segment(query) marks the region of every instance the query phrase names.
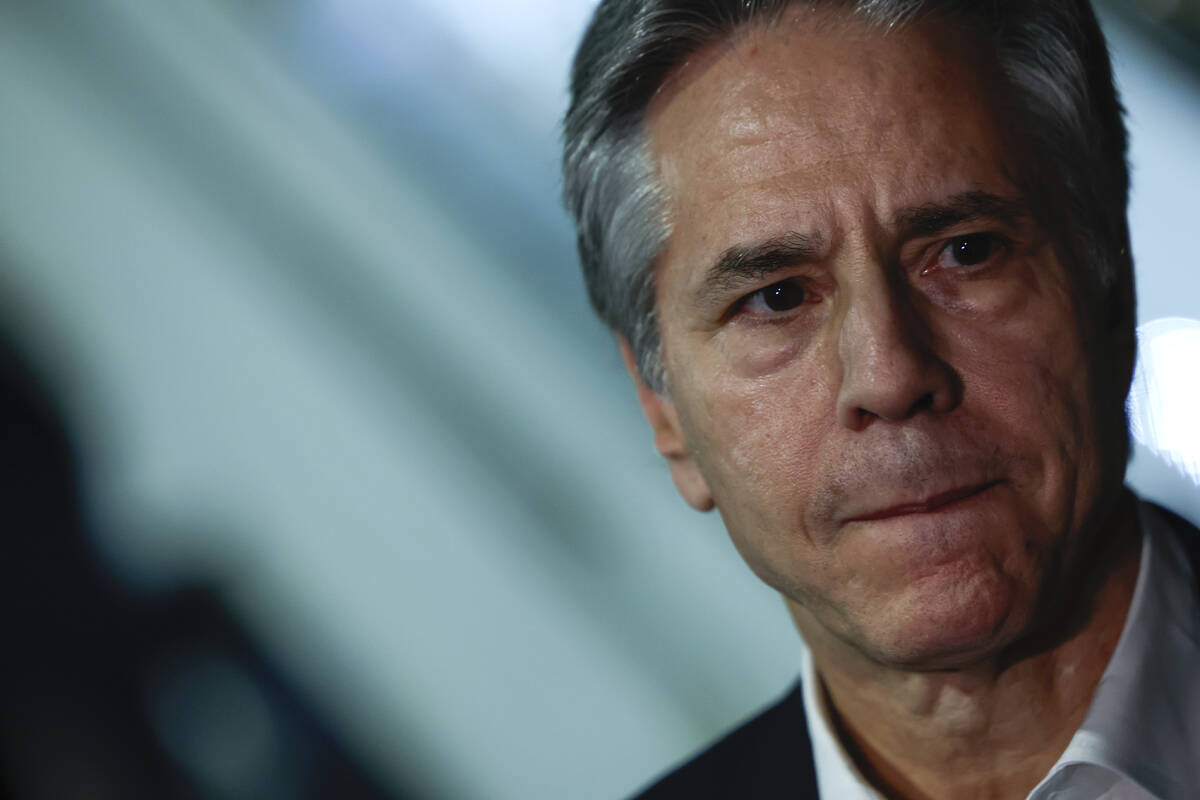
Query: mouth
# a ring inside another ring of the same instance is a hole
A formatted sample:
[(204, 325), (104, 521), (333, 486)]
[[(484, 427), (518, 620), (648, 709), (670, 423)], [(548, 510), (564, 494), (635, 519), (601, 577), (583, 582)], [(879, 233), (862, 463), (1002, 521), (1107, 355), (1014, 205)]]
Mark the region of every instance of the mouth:
[(845, 521), (849, 522), (859, 522), (874, 521), (918, 514), (927, 514), (949, 509), (983, 493), (998, 484), (999, 480), (987, 483), (961, 487), (937, 494), (917, 502), (899, 504), (852, 517)]

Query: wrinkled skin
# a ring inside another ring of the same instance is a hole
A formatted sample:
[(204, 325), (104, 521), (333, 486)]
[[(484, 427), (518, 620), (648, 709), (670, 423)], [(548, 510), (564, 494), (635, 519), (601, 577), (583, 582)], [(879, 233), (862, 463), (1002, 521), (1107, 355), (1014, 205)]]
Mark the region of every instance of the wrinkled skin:
[[(1093, 401), (1105, 323), (1086, 314), (1054, 236), (1040, 226), (1016, 181), (1023, 146), (998, 95), (965, 38), (934, 26), (882, 35), (855, 26), (807, 19), (746, 31), (697, 55), (675, 73), (651, 107), (648, 129), (674, 230), (656, 267), (657, 303), (670, 395), (639, 387), (642, 404), (680, 492), (697, 509), (717, 506), (740, 553), (759, 576), (789, 599), (803, 619), (874, 662), (914, 669), (958, 667), (990, 659), (1043, 624), (1047, 599), (1085, 570), (1093, 514), (1120, 491), (1122, 422)], [(719, 277), (712, 269), (732, 247), (752, 248), (774, 243), (754, 270), (727, 257)]]

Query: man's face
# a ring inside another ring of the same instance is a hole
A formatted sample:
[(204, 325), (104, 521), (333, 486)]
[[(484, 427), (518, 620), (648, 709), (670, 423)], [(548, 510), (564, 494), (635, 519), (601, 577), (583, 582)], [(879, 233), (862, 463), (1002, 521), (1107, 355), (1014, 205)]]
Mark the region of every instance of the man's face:
[(698, 55), (669, 82), (651, 108), (648, 128), (674, 229), (657, 267), (657, 300), (670, 397), (642, 396), (658, 412), (660, 448), (679, 440), (671, 469), (695, 506), (711, 495), (742, 555), (759, 576), (832, 633), (875, 660), (918, 666), (951, 665), (992, 653), (1034, 627), (1040, 590), (1072, 568), (1086, 517), (1118, 473), (1092, 401), (1086, 319), (1052, 240), (1038, 226), (1012, 176), (1019, 172), (1019, 148), (992, 82), (980, 74), (964, 36), (931, 26), (879, 35), (850, 23), (815, 25), (812, 15), (745, 32)]

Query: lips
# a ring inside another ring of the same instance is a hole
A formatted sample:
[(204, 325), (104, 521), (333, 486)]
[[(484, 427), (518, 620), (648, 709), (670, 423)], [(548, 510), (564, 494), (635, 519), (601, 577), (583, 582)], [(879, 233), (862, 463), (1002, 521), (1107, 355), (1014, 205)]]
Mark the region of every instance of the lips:
[(858, 522), (882, 520), (909, 515), (933, 513), (962, 502), (982, 493), (996, 485), (997, 481), (988, 483), (966, 486), (939, 493), (917, 502), (902, 503), (850, 517), (846, 522)]

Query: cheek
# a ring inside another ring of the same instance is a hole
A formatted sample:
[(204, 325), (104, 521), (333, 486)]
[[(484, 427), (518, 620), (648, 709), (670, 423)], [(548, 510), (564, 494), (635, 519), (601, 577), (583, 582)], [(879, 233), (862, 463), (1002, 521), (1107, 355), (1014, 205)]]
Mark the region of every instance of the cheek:
[(731, 375), (707, 394), (698, 421), (703, 421), (704, 432), (692, 431), (692, 441), (701, 443), (693, 452), (719, 507), (735, 534), (752, 535), (753, 530), (790, 529), (798, 524), (811, 493), (822, 477), (820, 446), (828, 437), (833, 405), (822, 399), (828, 397), (828, 388), (810, 381), (799, 381), (782, 374), (750, 380)]
[(1089, 370), (1076, 331), (1061, 318), (1027, 326), (1029, 330), (1041, 330), (1039, 335), (1026, 335), (1025, 328), (1000, 337), (995, 330), (972, 331), (962, 338), (954, 362), (962, 366), (960, 374), (964, 388), (964, 409), (980, 428), (996, 427), (987, 437), (1021, 459), (1031, 469), (1013, 477), (1020, 488), (1032, 493), (1043, 507), (1053, 507), (1053, 515), (1069, 514), (1095, 480), (1097, 431), (1089, 380)]

